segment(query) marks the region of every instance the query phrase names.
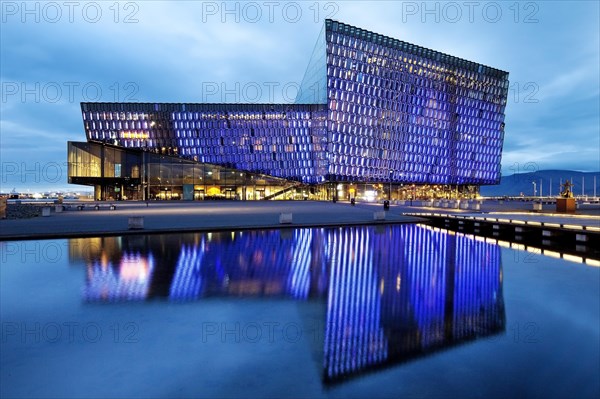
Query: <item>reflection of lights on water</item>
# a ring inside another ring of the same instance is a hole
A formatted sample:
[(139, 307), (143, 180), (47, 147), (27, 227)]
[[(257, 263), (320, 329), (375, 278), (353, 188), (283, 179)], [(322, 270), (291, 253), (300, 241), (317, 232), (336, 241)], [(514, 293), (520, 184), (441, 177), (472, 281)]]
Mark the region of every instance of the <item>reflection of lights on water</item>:
[(600, 261), (591, 259), (586, 259), (586, 264), (591, 266), (600, 267)]
[(107, 254), (104, 252), (102, 252), (100, 260), (100, 265), (102, 269), (106, 271), (109, 267), (110, 265)]
[(312, 260), (310, 249), (313, 239), (313, 233), (311, 229), (299, 229), (294, 232), (294, 247), (291, 256), (292, 262), (290, 272), (288, 279), (288, 290), (295, 298), (307, 298), (310, 290), (310, 271)]
[[(325, 252), (332, 257), (324, 351), (325, 379), (335, 379), (387, 361), (393, 361), (442, 346), (452, 345), (466, 338), (491, 334), (502, 331), (505, 321), (502, 292), (501, 251), (496, 245), (464, 235), (414, 226), (399, 228), (403, 232), (389, 241), (386, 234), (373, 234), (360, 230), (330, 230), (327, 238), (328, 248)], [(350, 252), (360, 249), (362, 256), (350, 257)], [(448, 304), (452, 304), (451, 319), (447, 316)], [(451, 253), (445, 250), (448, 245), (456, 249)], [(448, 285), (452, 280), (452, 290)]]
[(149, 277), (150, 271), (150, 267), (148, 263), (147, 259), (143, 258), (140, 254), (125, 256), (121, 259), (119, 272), (119, 276), (121, 280), (126, 281), (137, 281), (141, 283), (146, 281)]
[(110, 301), (133, 300), (143, 300), (147, 296), (152, 273), (154, 266), (154, 260), (151, 254), (146, 257), (140, 254), (132, 254), (124, 253), (119, 263), (118, 272), (104, 253), (100, 260), (88, 265), (87, 280), (84, 292), (84, 298), (89, 301)]
[[(513, 249), (513, 250), (526, 251), (538, 255), (542, 255), (554, 258), (561, 259), (571, 262), (579, 263), (597, 267), (600, 266), (600, 261), (594, 259), (586, 258), (581, 256), (571, 255), (531, 246), (527, 246), (520, 243), (514, 243), (493, 238), (477, 236), (470, 234), (466, 234), (459, 232), (455, 232), (451, 230), (434, 227), (418, 224), (422, 228), (438, 232), (438, 231), (452, 235), (469, 237), (477, 241), (484, 242), (492, 244), (496, 244), (501, 247)], [(531, 222), (527, 222), (527, 224), (532, 224)]]
[(583, 258), (578, 256), (575, 256), (567, 254), (563, 254), (563, 259), (574, 262), (581, 263), (583, 262)]
[(181, 249), (174, 277), (171, 283), (169, 297), (173, 300), (184, 300), (197, 298), (202, 288), (203, 279), (200, 272), (206, 246), (203, 240), (197, 245), (188, 247), (184, 245)]
[[(208, 234), (196, 236), (180, 247), (169, 292), (169, 300), (189, 300), (211, 295), (264, 296), (284, 295), (304, 299), (314, 295), (327, 295), (327, 323), (325, 329), (325, 363), (327, 376), (333, 378), (390, 360), (399, 355), (417, 353), (440, 346), (451, 345), (464, 339), (501, 331), (504, 322), (502, 287), (501, 250), (496, 244), (537, 253), (541, 249), (508, 242), (456, 233), (430, 226), (403, 225), (389, 228), (389, 234), (384, 234), (373, 228), (330, 228), (288, 230), (283, 240), (281, 231), (234, 233), (215, 233), (215, 239), (209, 246)], [(140, 300), (147, 296), (154, 265), (153, 257), (132, 253), (122, 253), (113, 267), (108, 257), (88, 266), (87, 299), (97, 301)], [(407, 343), (400, 349), (398, 342)]]
[(547, 256), (555, 258), (560, 258), (560, 254), (559, 252), (549, 251), (544, 251), (544, 254)]

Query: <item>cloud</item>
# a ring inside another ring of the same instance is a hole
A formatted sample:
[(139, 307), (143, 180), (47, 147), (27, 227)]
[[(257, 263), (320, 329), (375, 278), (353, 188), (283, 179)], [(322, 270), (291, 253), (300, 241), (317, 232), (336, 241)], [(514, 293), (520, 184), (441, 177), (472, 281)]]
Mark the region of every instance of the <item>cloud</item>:
[(591, 99), (598, 98), (600, 91), (598, 84), (598, 65), (583, 59), (580, 63), (551, 78), (551, 79), (539, 85), (539, 95), (535, 96), (541, 101), (547, 101), (551, 99), (563, 99), (571, 95), (581, 98)]

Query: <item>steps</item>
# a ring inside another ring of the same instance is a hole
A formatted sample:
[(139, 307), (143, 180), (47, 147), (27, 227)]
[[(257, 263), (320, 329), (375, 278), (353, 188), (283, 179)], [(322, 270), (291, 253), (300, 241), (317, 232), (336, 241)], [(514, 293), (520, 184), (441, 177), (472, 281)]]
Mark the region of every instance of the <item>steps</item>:
[(269, 200), (273, 199), (290, 191), (298, 187), (303, 184), (298, 182), (299, 183), (294, 183), (294, 184), (283, 189), (277, 192), (264, 197), (263, 200)]

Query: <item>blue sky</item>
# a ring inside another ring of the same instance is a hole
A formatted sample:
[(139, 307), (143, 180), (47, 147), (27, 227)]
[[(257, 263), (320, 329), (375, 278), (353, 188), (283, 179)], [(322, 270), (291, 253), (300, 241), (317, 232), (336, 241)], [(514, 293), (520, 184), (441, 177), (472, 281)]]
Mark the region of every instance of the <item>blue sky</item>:
[(504, 174), (542, 169), (600, 170), (599, 5), (594, 1), (513, 1), (431, 2), (355, 1), (305, 2), (283, 1), (232, 2), (154, 1), (39, 2), (1, 1), (0, 70), (1, 83), (0, 156), (2, 171), (0, 190), (66, 188), (66, 140), (85, 141), (79, 106), (80, 101), (195, 102), (292, 102), (324, 20), (328, 17), (359, 27), (510, 72), (511, 87), (506, 112), (506, 131), (502, 165)]

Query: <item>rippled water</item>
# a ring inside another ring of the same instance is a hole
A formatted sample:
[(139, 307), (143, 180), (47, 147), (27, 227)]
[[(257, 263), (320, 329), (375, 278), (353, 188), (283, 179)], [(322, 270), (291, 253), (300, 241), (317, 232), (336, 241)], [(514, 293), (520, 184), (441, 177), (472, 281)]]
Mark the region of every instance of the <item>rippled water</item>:
[(132, 236), (1, 243), (2, 396), (152, 396), (389, 396), (573, 396), (594, 396), (600, 391), (599, 340), (599, 295), (600, 277), (599, 268), (500, 247), (485, 240), (419, 225), (380, 226)]

